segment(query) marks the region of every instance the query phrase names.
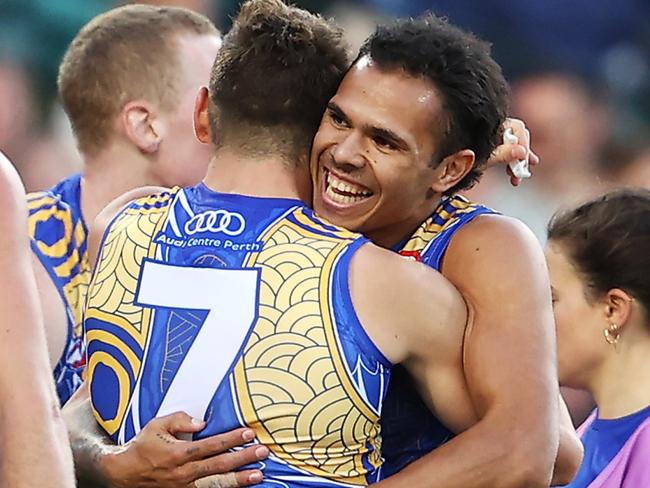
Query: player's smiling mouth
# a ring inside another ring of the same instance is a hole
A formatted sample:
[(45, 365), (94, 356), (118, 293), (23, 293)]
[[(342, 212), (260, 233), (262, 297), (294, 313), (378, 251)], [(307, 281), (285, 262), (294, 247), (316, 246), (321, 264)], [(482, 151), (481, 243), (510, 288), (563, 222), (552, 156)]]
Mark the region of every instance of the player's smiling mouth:
[(346, 179), (340, 177), (326, 168), (323, 168), (323, 196), (332, 203), (338, 206), (345, 206), (354, 205), (362, 202), (373, 196), (374, 193), (366, 187)]

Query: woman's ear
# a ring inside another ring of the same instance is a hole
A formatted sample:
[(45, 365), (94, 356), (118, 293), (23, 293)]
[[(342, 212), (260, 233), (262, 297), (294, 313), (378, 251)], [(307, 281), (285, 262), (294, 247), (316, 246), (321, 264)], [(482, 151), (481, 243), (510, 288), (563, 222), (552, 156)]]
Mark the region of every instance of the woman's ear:
[(623, 330), (632, 313), (632, 308), (634, 299), (626, 292), (618, 288), (613, 288), (608, 291), (605, 300), (605, 314), (607, 319), (610, 324), (614, 324)]

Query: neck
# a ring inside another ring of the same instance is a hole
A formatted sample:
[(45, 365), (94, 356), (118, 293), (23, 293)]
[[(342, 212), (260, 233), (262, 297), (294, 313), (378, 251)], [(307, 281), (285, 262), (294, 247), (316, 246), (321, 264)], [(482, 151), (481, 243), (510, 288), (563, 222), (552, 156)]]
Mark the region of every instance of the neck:
[(430, 198), (427, 198), (423, 204), (417, 208), (404, 212), (405, 218), (396, 222), (392, 222), (388, 225), (363, 232), (374, 244), (386, 248), (393, 248), (400, 243), (411, 236), (425, 220), (429, 218), (440, 204), (443, 194), (436, 194)]
[(103, 208), (116, 198), (126, 192), (136, 188), (156, 183), (151, 181), (148, 173), (149, 163), (147, 158), (135, 148), (114, 144), (101, 152), (91, 157), (84, 157), (84, 166), (81, 184), (81, 211), (86, 223), (92, 222)]
[(263, 197), (299, 199), (308, 204), (311, 200), (311, 187), (309, 170), (306, 164), (290, 163), (278, 155), (270, 154), (263, 156), (248, 155), (222, 146), (215, 153), (210, 163), (204, 182), (209, 188), (221, 192)]
[(650, 404), (650, 335), (644, 330), (637, 329), (637, 333), (625, 337), (625, 330), (615, 350), (610, 351), (609, 356), (599, 369), (590, 383), (589, 388), (593, 394), (599, 409), (599, 417), (604, 418), (617, 418), (631, 414), (642, 409)]

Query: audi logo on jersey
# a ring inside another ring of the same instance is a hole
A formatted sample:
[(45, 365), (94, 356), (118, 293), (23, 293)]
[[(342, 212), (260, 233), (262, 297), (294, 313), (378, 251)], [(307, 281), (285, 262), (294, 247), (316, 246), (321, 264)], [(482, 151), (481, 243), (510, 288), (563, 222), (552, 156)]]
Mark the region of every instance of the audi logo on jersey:
[(236, 236), (241, 234), (245, 228), (245, 221), (242, 215), (238, 213), (220, 209), (218, 210), (210, 210), (196, 215), (186, 222), (184, 229), (188, 235), (192, 235), (203, 232), (223, 233), (230, 236)]

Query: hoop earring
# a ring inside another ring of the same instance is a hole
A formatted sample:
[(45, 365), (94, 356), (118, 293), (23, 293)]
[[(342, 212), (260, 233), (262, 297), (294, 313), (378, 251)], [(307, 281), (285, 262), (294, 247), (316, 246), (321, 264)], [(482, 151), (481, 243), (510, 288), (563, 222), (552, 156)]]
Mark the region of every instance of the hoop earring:
[(614, 346), (617, 344), (620, 336), (620, 327), (616, 324), (612, 323), (606, 328), (603, 331), (604, 336), (607, 343)]

